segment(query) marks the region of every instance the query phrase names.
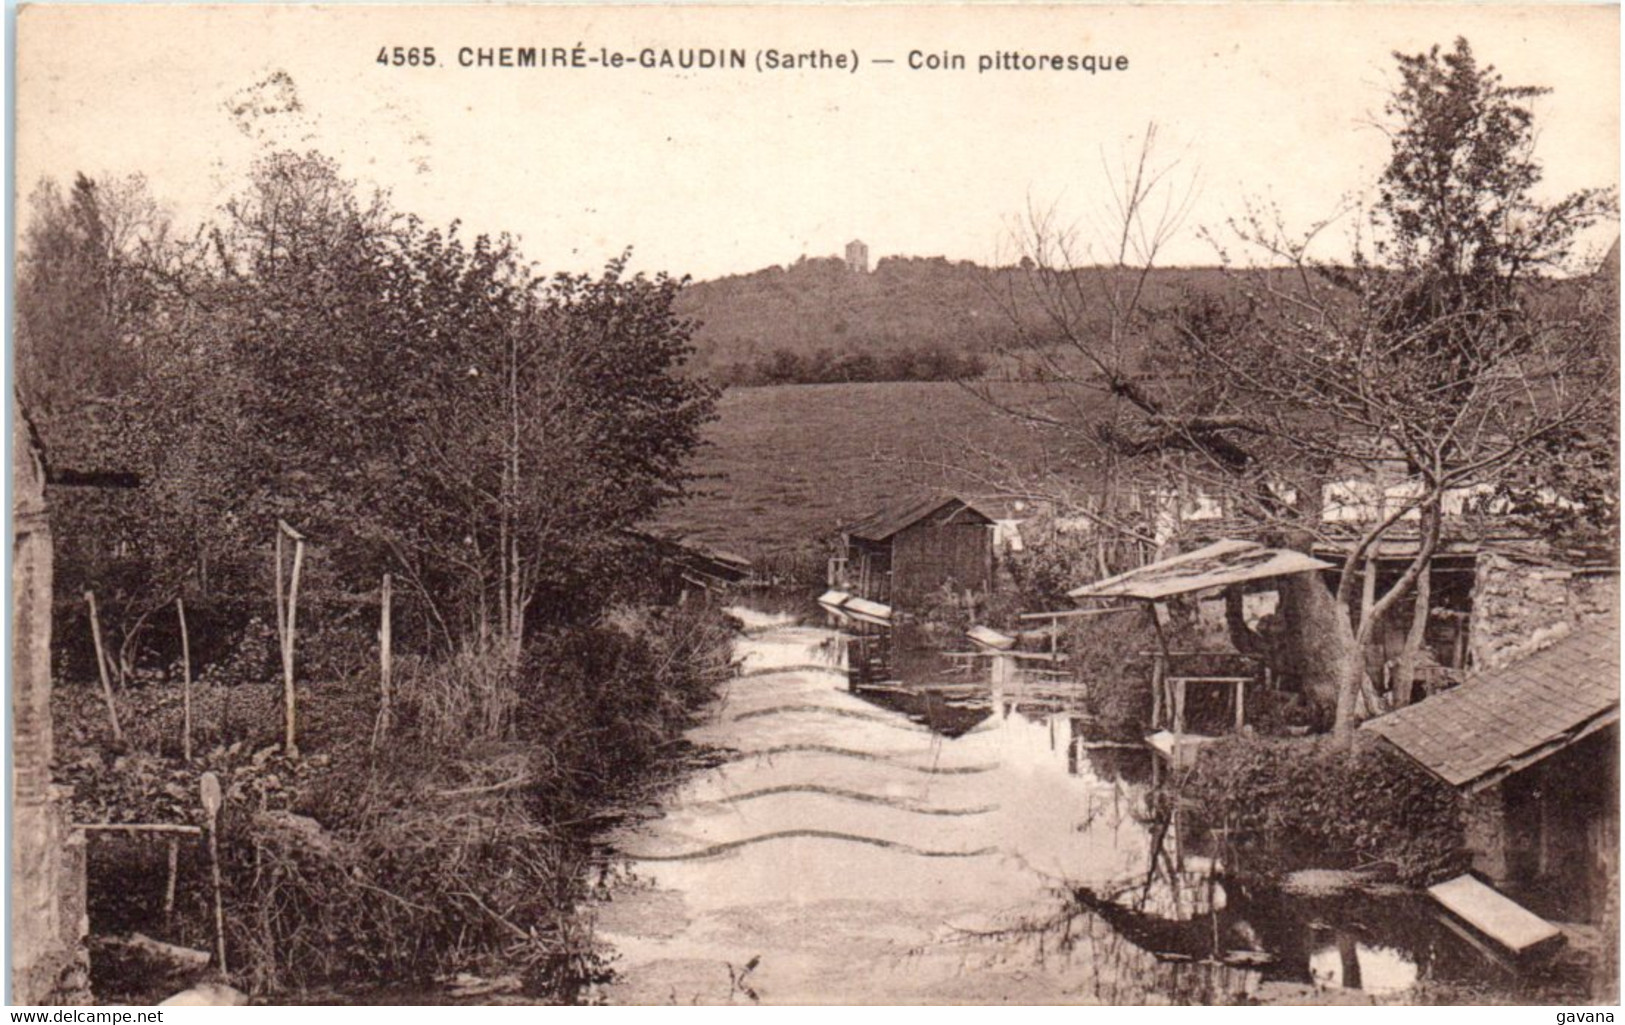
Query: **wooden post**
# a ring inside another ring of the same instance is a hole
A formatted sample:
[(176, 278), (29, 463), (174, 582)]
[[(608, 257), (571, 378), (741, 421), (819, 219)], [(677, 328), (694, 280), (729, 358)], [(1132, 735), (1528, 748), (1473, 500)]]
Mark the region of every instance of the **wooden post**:
[[(1154, 686), (1166, 683), (1171, 665), (1168, 643), (1160, 620), (1157, 614), (1157, 607), (1155, 601), (1148, 601), (1145, 606), (1153, 625), (1158, 644), (1159, 661), (1161, 666), (1161, 680), (1154, 681)], [(1170, 707), (1169, 711), (1177, 715), (1182, 714), (1182, 707)], [(1174, 706), (1174, 694), (1169, 694), (1169, 706)]]
[(1153, 703), (1151, 725), (1154, 730), (1161, 727), (1163, 720), (1163, 695), (1165, 684), (1165, 669), (1160, 652), (1152, 655), (1152, 667), (1151, 680)]
[(1245, 724), (1245, 694), (1246, 680), (1240, 680), (1235, 685), (1235, 731), (1241, 732)]
[(170, 928), (173, 916), (176, 893), (178, 869), (178, 838), (171, 836), (167, 843), (167, 873), (164, 903), (164, 922), (166, 933)]
[(189, 763), (192, 758), (192, 677), (189, 644), (189, 635), (183, 599), (178, 597), (176, 601), (182, 647), (183, 665), (183, 719), (182, 742), (183, 760)]
[(218, 815), (223, 802), (223, 796), (218, 778), (213, 772), (205, 772), (200, 780), (200, 798), (208, 819), (208, 842), (211, 865), (216, 934), (216, 968), (222, 976), (228, 973), (225, 938), (221, 872), (218, 845)]
[(122, 743), (123, 739), (107, 665), (105, 649), (99, 621), (99, 615), (94, 592), (87, 590), (84, 595), (88, 605), (100, 681), (110, 720), (114, 743)]
[(381, 585), (381, 607), (379, 633), (380, 680), (380, 705), (373, 743), (374, 750), (386, 736), (390, 728), (392, 715), (392, 575), (385, 572)]
[[(295, 671), (295, 647), (297, 628), (297, 600), (304, 550), (304, 536), (280, 519), (277, 524), (276, 549), (276, 576), (278, 621), (285, 694), (285, 734), (284, 750), (289, 758), (298, 758)], [(282, 587), (283, 538), (284, 534), (294, 541), (294, 553), (285, 602)]]
[(286, 625), (286, 613), (284, 602), (283, 566), (284, 562), (284, 539), (279, 525), (274, 538), (274, 588), (279, 656), (285, 649)]

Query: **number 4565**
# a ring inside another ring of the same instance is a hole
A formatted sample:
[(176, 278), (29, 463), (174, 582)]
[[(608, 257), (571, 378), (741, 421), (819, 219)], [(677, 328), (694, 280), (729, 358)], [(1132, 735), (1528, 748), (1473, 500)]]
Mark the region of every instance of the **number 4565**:
[(434, 66), (436, 62), (434, 47), (386, 47), (381, 48), (375, 62), (381, 65), (398, 67), (405, 66)]

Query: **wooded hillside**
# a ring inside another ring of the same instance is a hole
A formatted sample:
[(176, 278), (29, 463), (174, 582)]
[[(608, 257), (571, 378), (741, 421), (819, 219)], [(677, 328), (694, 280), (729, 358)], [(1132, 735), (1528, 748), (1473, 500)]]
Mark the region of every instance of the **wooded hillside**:
[[(697, 350), (694, 368), (723, 383), (757, 384), (877, 380), (939, 380), (981, 372), (971, 364), (989, 365), (998, 349), (1016, 343), (1018, 336), (1041, 337), (1046, 316), (1030, 288), (1022, 286), (1020, 267), (995, 268), (943, 258), (884, 257), (869, 274), (854, 273), (838, 258), (817, 258), (691, 285), (678, 300), (679, 311), (701, 322), (693, 340)], [(1222, 289), (1224, 275), (1214, 268), (1170, 268), (1152, 272), (1150, 306), (1165, 305), (1189, 289)], [(1075, 271), (1078, 289), (1099, 289), (1098, 271)]]

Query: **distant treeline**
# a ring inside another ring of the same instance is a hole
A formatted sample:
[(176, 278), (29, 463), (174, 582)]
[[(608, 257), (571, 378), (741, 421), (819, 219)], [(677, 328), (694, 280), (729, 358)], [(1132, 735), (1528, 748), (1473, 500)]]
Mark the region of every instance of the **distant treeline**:
[(987, 369), (987, 362), (976, 353), (956, 352), (940, 344), (932, 345), (913, 345), (889, 352), (877, 352), (820, 348), (804, 353), (788, 349), (777, 349), (759, 354), (753, 359), (724, 366), (713, 371), (713, 378), (720, 384), (741, 386), (896, 381), (945, 381), (980, 377)]
[[(1047, 335), (1051, 317), (1034, 275), (1023, 266), (990, 267), (942, 258), (885, 257), (868, 273), (854, 273), (840, 259), (816, 258), (690, 285), (678, 298), (678, 311), (697, 322), (692, 368), (719, 383), (747, 384), (895, 380), (934, 380), (979, 374), (978, 361), (995, 362), (997, 352)], [(1223, 293), (1229, 288), (1221, 271), (1212, 269), (1174, 268), (1155, 272), (1147, 287), (1148, 303), (1166, 306), (1192, 288)], [(1104, 311), (1103, 280), (1096, 271), (1083, 270), (1075, 287), (1091, 306)]]

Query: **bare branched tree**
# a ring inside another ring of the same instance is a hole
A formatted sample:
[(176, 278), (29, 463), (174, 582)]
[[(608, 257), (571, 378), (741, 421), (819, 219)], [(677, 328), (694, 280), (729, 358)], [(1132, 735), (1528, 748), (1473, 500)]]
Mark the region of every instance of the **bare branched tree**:
[[(989, 402), (1015, 416), (1094, 440), (1097, 489), (1117, 504), (1207, 496), (1223, 507), (1225, 529), (1306, 550), (1334, 550), (1342, 556), (1333, 589), (1309, 575), (1282, 580), (1282, 636), (1274, 645), (1248, 630), (1233, 601), (1231, 635), (1241, 649), (1270, 654), (1344, 737), (1379, 705), (1362, 653), (1379, 625), (1427, 576), (1450, 517), (1492, 494), (1552, 442), (1593, 426), (1618, 388), (1612, 360), (1600, 359), (1610, 318), (1596, 316), (1588, 278), (1567, 276), (1577, 234), (1617, 212), (1612, 191), (1587, 190), (1544, 204), (1530, 194), (1540, 180), (1529, 101), (1542, 90), (1507, 86), (1459, 40), (1453, 52), (1397, 56), (1401, 80), (1385, 112), (1393, 149), (1374, 201), (1295, 235), (1271, 209), (1254, 209), (1230, 226), (1222, 288), (1169, 293), (1152, 274), (1158, 255), (1185, 218), (1185, 195), (1154, 159), (1150, 131), (1130, 172), (1113, 183), (1109, 208), (1118, 226), (1105, 253), (1079, 246), (1052, 214), (1028, 217), (1022, 273), (1010, 275), (1011, 310), (1026, 314), (1024, 344), (1001, 354), (1001, 376), (977, 386)], [(1414, 524), (1415, 536), (1398, 576), (1377, 594), (1372, 558), (1383, 540)], [(1356, 223), (1352, 252), (1338, 261), (1312, 255), (1336, 218)], [(1405, 700), (1422, 631), (1414, 629), (1398, 676)]]

